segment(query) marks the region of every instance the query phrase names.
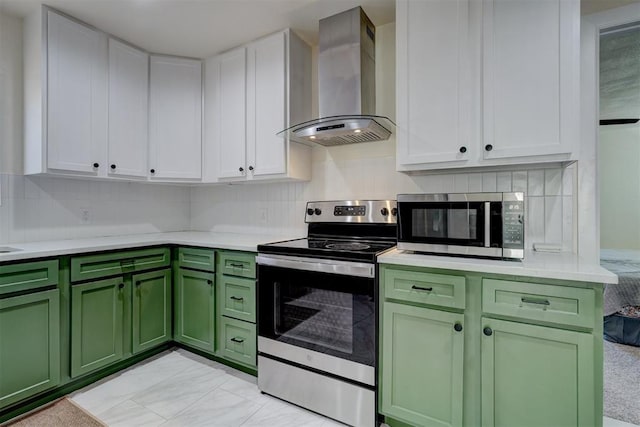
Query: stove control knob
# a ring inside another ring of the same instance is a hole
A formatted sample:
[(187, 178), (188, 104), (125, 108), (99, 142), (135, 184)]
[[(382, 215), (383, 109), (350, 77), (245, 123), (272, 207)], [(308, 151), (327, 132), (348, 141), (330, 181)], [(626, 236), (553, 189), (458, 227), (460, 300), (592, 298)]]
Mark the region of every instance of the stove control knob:
[(308, 208), (307, 210), (307, 214), (309, 215), (313, 215), (314, 214), (314, 210), (312, 208)]
[(314, 210), (315, 215), (321, 215), (322, 211), (320, 210), (322, 209), (316, 208)]
[(389, 209), (385, 207), (383, 207), (380, 212), (383, 216), (388, 216), (389, 214)]
[(397, 214), (397, 208), (393, 207), (395, 208), (392, 208), (391, 212), (392, 216), (396, 216)]

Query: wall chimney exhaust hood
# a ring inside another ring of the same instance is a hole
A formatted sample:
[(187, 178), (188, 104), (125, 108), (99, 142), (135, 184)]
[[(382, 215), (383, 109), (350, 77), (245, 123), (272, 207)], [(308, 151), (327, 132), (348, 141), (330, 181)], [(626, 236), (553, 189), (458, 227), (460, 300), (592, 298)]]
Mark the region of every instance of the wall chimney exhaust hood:
[(375, 28), (360, 6), (319, 21), (318, 92), (320, 118), (292, 126), (277, 134), (293, 141), (309, 145), (317, 144), (328, 146), (387, 140), (396, 126), (389, 118), (375, 115)]

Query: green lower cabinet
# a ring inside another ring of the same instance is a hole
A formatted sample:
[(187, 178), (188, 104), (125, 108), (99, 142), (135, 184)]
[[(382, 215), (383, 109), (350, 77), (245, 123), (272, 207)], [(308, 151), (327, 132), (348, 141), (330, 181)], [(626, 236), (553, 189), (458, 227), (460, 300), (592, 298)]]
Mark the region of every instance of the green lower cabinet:
[(123, 358), (123, 324), (124, 304), (128, 294), (123, 277), (114, 278), (81, 284), (75, 284), (71, 286), (71, 376), (76, 377), (118, 361)]
[(214, 326), (215, 316), (215, 292), (214, 285), (215, 277), (214, 273), (196, 271), (185, 269), (179, 269), (176, 274), (175, 328), (174, 333), (174, 340), (213, 353), (215, 344), (215, 330)]
[(574, 427), (600, 425), (602, 419), (596, 420), (594, 414), (594, 361), (593, 338), (591, 334), (513, 322), (483, 318), (483, 333), (481, 346), (482, 370), (482, 425), (511, 427), (568, 426)]
[(225, 316), (254, 323), (256, 322), (256, 296), (255, 279), (251, 279), (229, 276), (218, 274), (216, 281), (218, 313)]
[(459, 328), (463, 325), (464, 315), (460, 314), (388, 302), (384, 302), (382, 318), (383, 332), (381, 346), (381, 411), (384, 415), (415, 426), (462, 426), (463, 404), (463, 378), (464, 332)]
[(132, 337), (133, 341), (132, 345), (133, 353), (139, 353), (166, 342), (172, 340), (171, 323), (172, 292), (171, 285), (171, 269), (166, 269), (147, 273), (133, 275), (133, 291), (132, 318), (133, 324)]
[(218, 355), (227, 359), (239, 362), (250, 367), (255, 368), (257, 363), (256, 356), (257, 345), (256, 336), (256, 325), (252, 323), (230, 318), (223, 316), (218, 317), (217, 350)]
[(60, 337), (59, 290), (55, 289), (0, 300), (0, 407), (3, 407), (55, 386), (60, 382)]

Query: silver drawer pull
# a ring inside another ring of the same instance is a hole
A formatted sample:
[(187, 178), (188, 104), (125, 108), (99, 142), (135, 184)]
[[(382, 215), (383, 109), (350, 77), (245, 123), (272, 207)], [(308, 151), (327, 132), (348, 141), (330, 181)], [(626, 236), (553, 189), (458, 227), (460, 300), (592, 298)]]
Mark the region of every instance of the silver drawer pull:
[(245, 339), (234, 337), (230, 339), (232, 341), (238, 343), (243, 343)]
[(521, 299), (522, 303), (536, 304), (541, 305), (549, 306), (550, 304), (549, 300), (543, 299), (538, 299), (534, 298), (522, 297)]
[(230, 296), (230, 300), (231, 299), (235, 301), (242, 301), (244, 300), (243, 297)]
[(425, 291), (430, 292), (434, 289), (431, 287), (422, 287), (414, 285), (413, 284), (412, 289), (420, 291)]

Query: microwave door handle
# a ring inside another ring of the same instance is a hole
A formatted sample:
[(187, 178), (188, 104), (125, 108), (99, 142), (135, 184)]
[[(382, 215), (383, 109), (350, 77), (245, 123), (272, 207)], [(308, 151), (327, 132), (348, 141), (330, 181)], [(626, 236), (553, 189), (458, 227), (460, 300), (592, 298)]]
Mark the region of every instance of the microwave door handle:
[(491, 246), (490, 235), (491, 227), (490, 206), (490, 202), (484, 202), (484, 247), (488, 248)]

